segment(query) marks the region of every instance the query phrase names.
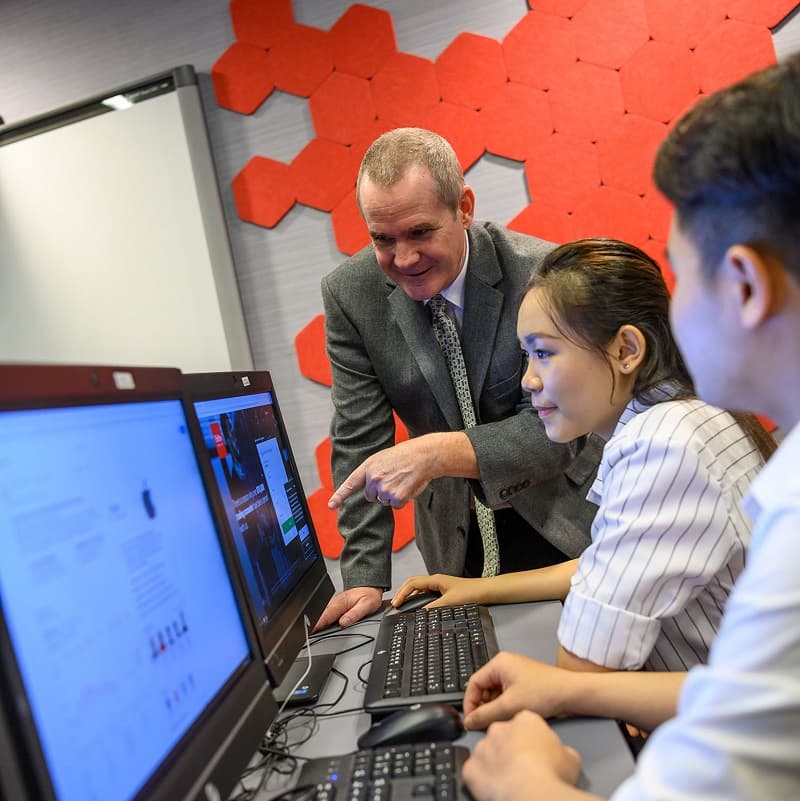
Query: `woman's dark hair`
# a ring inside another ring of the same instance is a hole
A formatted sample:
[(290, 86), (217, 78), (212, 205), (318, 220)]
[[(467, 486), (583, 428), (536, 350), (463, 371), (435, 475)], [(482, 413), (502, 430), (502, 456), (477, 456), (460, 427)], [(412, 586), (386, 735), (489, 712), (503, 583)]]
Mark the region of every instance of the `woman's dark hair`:
[(643, 402), (649, 402), (649, 391), (668, 381), (677, 389), (677, 397), (691, 397), (695, 394), (692, 380), (672, 335), (669, 323), (669, 294), (658, 265), (651, 257), (633, 245), (615, 239), (591, 238), (567, 243), (549, 252), (529, 280), (526, 291), (536, 288), (543, 290), (541, 301), (561, 334), (579, 346), (596, 352), (608, 361), (605, 348), (623, 325), (633, 325), (641, 331), (646, 343), (644, 360), (635, 380), (633, 397)]
[[(633, 325), (642, 333), (646, 344), (644, 360), (634, 380), (633, 397), (643, 403), (655, 402), (651, 392), (661, 384), (670, 383), (675, 400), (695, 397), (693, 382), (672, 334), (669, 322), (669, 293), (658, 264), (639, 248), (618, 240), (602, 238), (588, 238), (564, 244), (548, 253), (528, 281), (526, 293), (534, 288), (542, 290), (540, 301), (560, 333), (576, 345), (598, 353), (608, 362), (606, 348), (622, 326)], [(774, 450), (776, 445), (754, 416), (736, 412), (734, 417), (766, 459)]]

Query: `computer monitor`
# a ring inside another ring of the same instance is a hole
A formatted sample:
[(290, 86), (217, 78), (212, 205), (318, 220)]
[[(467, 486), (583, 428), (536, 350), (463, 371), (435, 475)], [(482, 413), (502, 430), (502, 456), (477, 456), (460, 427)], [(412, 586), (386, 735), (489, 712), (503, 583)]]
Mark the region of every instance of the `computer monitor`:
[(306, 624), (313, 626), (335, 591), (319, 546), (270, 375), (265, 370), (243, 373), (199, 373), (183, 375), (188, 398), (193, 402), (204, 440), (206, 454), (218, 488), (235, 548), (266, 664), (275, 688), (282, 682), (306, 640)]
[(2, 717), (12, 720), (14, 759), (30, 798), (67, 801), (95, 798), (105, 801), (210, 801), (227, 797), (277, 711), (231, 565), (204, 482), (183, 400), (179, 370), (2, 365), (0, 369), (0, 666)]

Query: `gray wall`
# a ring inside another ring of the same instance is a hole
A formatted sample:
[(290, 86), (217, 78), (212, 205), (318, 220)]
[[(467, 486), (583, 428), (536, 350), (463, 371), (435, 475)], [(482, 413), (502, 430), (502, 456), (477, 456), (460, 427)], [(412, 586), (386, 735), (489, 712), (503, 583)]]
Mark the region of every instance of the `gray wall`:
[[(4, 0), (0, 5), (0, 115), (12, 122), (185, 62), (194, 65), (199, 74), (242, 299), (255, 365), (272, 370), (307, 492), (319, 486), (312, 450), (326, 435), (330, 413), (329, 390), (300, 377), (293, 349), (293, 336), (321, 310), (318, 279), (340, 261), (327, 215), (297, 204), (276, 229), (267, 230), (240, 221), (234, 212), (230, 181), (252, 155), (259, 154), (288, 162), (314, 136), (306, 100), (275, 91), (254, 115), (246, 117), (217, 108), (207, 73), (233, 39), (227, 3), (222, 0), (104, 0)], [(467, 30), (501, 39), (528, 9), (525, 0), (367, 0), (368, 4), (391, 11), (400, 50), (433, 59), (461, 31)], [(478, 216), (506, 221), (527, 202), (520, 166), (487, 155), (467, 176), (478, 195)], [(295, 21), (328, 29), (351, 4), (353, 0), (293, 0)], [(800, 21), (797, 17), (776, 34), (778, 57), (800, 48)]]

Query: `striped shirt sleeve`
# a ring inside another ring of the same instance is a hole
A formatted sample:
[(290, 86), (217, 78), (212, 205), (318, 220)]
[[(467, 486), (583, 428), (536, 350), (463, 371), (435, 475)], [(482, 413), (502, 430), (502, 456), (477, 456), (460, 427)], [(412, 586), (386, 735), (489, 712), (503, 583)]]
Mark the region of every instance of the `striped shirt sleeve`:
[(635, 436), (622, 436), (609, 441), (602, 461), (602, 502), (592, 528), (592, 544), (582, 553), (557, 631), (562, 647), (579, 657), (613, 669), (639, 669), (646, 663), (661, 633), (662, 621), (681, 612), (687, 605), (727, 563), (737, 542), (719, 480), (712, 477), (697, 448), (689, 446), (696, 434), (692, 429), (691, 411), (681, 405), (668, 404), (674, 408), (654, 415), (649, 426), (640, 426)]

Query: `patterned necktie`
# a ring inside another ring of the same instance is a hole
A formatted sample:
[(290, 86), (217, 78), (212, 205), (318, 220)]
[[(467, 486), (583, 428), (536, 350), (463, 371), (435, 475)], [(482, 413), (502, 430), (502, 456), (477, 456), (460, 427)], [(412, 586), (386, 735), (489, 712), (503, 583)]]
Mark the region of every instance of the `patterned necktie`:
[[(446, 311), (447, 301), (442, 295), (436, 294), (428, 303), (432, 316), (433, 330), (445, 357), (451, 380), (453, 384), (465, 429), (476, 426), (476, 417), (458, 332), (454, 322)], [(493, 511), (475, 498), (475, 509), (484, 551), (483, 577), (492, 576), (498, 574), (499, 556), (495, 519)]]

